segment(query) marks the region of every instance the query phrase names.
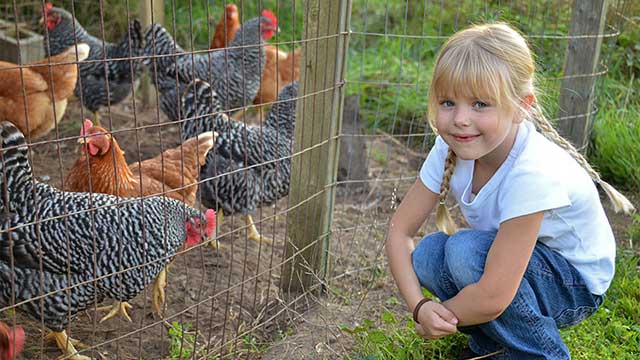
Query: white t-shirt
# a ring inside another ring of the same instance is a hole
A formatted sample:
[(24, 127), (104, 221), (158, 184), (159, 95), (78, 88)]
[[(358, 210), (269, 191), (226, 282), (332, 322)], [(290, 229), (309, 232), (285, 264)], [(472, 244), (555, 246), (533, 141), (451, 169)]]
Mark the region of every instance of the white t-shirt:
[[(472, 194), (472, 180), (474, 161), (458, 159), (450, 183), (451, 192), (457, 201), (466, 220), (473, 229), (497, 231), (501, 223), (512, 218), (543, 211), (544, 215), (539, 233), (538, 240), (558, 252), (578, 270), (593, 294), (602, 295), (608, 288), (614, 275), (615, 241), (612, 230), (600, 201), (595, 185), (587, 173), (568, 153), (536, 131), (532, 123), (525, 121), (520, 125), (514, 145), (506, 160), (476, 195)], [(427, 188), (435, 193), (439, 193), (448, 146), (438, 135), (435, 143), (421, 169), (420, 178)]]

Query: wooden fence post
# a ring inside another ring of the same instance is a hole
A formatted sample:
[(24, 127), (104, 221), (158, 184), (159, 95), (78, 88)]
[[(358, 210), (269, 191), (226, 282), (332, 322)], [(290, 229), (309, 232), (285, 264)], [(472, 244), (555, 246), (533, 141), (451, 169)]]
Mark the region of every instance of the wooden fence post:
[[(143, 31), (152, 23), (164, 24), (165, 15), (164, 10), (165, 12), (164, 0), (141, 0), (139, 4), (140, 8), (140, 14)], [(145, 108), (156, 107), (156, 92), (153, 87), (152, 82), (147, 69), (145, 69), (140, 82), (140, 90), (142, 107)]]
[(303, 152), (293, 157), (292, 162), (289, 204), (291, 209), (288, 219), (289, 236), (286, 246), (286, 262), (283, 266), (281, 289), (285, 296), (304, 293), (326, 275), (334, 196), (334, 187), (337, 171), (340, 126), (341, 122), (349, 20), (351, 0), (307, 0), (304, 9), (304, 39), (309, 40), (303, 44), (299, 88), (299, 96), (309, 95), (298, 100), (294, 146), (293, 153)]
[[(587, 1), (575, 0), (574, 5), (569, 35), (577, 37), (569, 39), (565, 60), (563, 76), (567, 77), (561, 81), (558, 118), (560, 119), (558, 126), (560, 133), (568, 139), (581, 151), (587, 146), (593, 105), (596, 76), (592, 74), (597, 71), (602, 43), (608, 4), (608, 0), (591, 0)], [(589, 35), (586, 37), (579, 36)]]

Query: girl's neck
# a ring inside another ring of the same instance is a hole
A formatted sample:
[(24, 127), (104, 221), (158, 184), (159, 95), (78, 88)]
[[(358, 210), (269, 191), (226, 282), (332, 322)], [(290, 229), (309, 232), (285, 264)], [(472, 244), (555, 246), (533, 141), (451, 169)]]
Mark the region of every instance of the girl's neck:
[(512, 129), (502, 143), (498, 147), (488, 154), (481, 158), (477, 159), (474, 163), (472, 183), (472, 193), (477, 195), (482, 188), (493, 176), (508, 157), (515, 143), (519, 127), (518, 125), (514, 125)]

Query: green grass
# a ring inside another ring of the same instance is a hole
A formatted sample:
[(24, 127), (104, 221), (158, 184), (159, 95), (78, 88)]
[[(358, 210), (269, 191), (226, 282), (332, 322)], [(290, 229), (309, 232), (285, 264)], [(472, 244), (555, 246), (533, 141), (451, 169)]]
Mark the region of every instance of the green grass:
[[(561, 334), (571, 353), (573, 359), (637, 359), (640, 355), (640, 278), (637, 273), (640, 262), (638, 254), (628, 250), (620, 250), (616, 264), (616, 275), (606, 295), (606, 300), (595, 314), (577, 326), (561, 330)], [(434, 341), (424, 341), (414, 330), (414, 323), (408, 314), (397, 315), (399, 307), (397, 299), (393, 301), (387, 301), (387, 308), (377, 320), (366, 319), (356, 326), (342, 325), (342, 330), (355, 338), (356, 346), (347, 359), (359, 360), (406, 359), (455, 359), (458, 353), (467, 343), (468, 337), (460, 333)], [(640, 218), (637, 218), (634, 232), (640, 232)]]
[(619, 258), (616, 264), (616, 275), (604, 303), (596, 313), (578, 326), (562, 331), (563, 338), (572, 352), (572, 359), (637, 359), (640, 355), (640, 278), (638, 274), (638, 266), (640, 266), (640, 259), (637, 254), (628, 250), (623, 250), (618, 253)]
[[(597, 100), (598, 112), (595, 117), (589, 152), (590, 160), (607, 180), (632, 190), (640, 190), (640, 184), (640, 60), (640, 17), (636, 17), (636, 23), (628, 23), (614, 44), (605, 49), (605, 54), (609, 51), (610, 55), (608, 59), (609, 71), (604, 81), (600, 82)], [(631, 13), (638, 13), (640, 9), (640, 4), (635, 3), (635, 9)]]
[(629, 227), (627, 231), (627, 236), (631, 245), (640, 243), (640, 214), (634, 214), (633, 217), (633, 221), (631, 225)]
[[(235, 358), (240, 354), (245, 355), (250, 358), (258, 355), (266, 350), (269, 344), (264, 342), (250, 334), (245, 335), (241, 338), (239, 343), (233, 344), (228, 346), (229, 352), (221, 357), (217, 355), (207, 355), (210, 349), (206, 348), (206, 344), (198, 343), (198, 337), (202, 337), (202, 334), (194, 330), (192, 323), (188, 321), (183, 324), (174, 320), (168, 330), (169, 342), (169, 355), (163, 360), (180, 359), (195, 357), (199, 359), (216, 360)], [(282, 339), (290, 333), (284, 332), (280, 332), (278, 338)]]
[(377, 323), (366, 318), (360, 325), (354, 327), (342, 326), (343, 331), (355, 337), (357, 345), (353, 353), (345, 358), (354, 360), (395, 359), (443, 359), (455, 357), (456, 353), (467, 343), (467, 337), (460, 332), (440, 340), (425, 342), (414, 330), (414, 322), (406, 316), (400, 318), (391, 311), (385, 311)]
[[(600, 107), (593, 126), (593, 134), (591, 142), (590, 160), (606, 179), (633, 189), (640, 189), (640, 102), (630, 99), (639, 95), (637, 88), (640, 84), (637, 80), (632, 79), (626, 84), (614, 79), (606, 81), (608, 92), (600, 102)], [(619, 98), (612, 97), (618, 94)]]
[(175, 321), (172, 322), (168, 332), (170, 341), (169, 354), (168, 359), (178, 359), (191, 357), (196, 347), (196, 337), (190, 330), (192, 326), (190, 322), (185, 323), (184, 326), (180, 323)]

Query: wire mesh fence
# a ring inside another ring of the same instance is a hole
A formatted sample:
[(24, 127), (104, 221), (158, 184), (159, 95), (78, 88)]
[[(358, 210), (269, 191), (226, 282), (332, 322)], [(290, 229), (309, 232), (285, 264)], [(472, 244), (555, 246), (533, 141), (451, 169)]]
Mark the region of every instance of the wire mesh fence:
[[(240, 1), (233, 5), (225, 1), (62, 1), (54, 3), (14, 0), (0, 6), (1, 37), (14, 39), (0, 44), (0, 117), (16, 125), (2, 124), (3, 227), (0, 248), (0, 319), (11, 326), (23, 325), (28, 339), (22, 357), (46, 359), (80, 355), (106, 359), (342, 357), (349, 346), (337, 326), (375, 310), (366, 305), (394, 286), (384, 278), (383, 246), (388, 221), (435, 139), (426, 122), (428, 78), (438, 49), (451, 34), (471, 23), (504, 20), (521, 29), (538, 57), (540, 98), (557, 125), (585, 118), (597, 110), (590, 101), (585, 111), (568, 113), (558, 104), (569, 79), (603, 79), (628, 2), (616, 0), (597, 15), (607, 18), (599, 31), (571, 33), (573, 2), (366, 0), (342, 1)], [(590, 59), (597, 62), (591, 70), (566, 74), (568, 60), (564, 57), (570, 41), (602, 41), (603, 52), (593, 50)], [(58, 346), (44, 340), (51, 330)], [(105, 320), (104, 306), (116, 316)], [(70, 340), (73, 336), (89, 346), (85, 348)]]

